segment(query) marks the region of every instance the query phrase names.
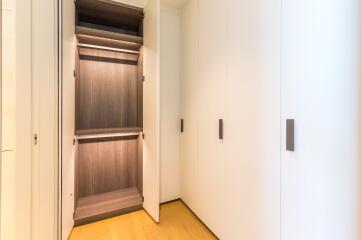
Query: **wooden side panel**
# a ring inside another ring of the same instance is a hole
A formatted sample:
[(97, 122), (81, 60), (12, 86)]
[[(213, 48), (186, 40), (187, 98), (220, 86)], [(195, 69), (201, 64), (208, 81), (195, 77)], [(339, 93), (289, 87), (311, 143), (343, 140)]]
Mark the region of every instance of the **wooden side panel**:
[(137, 177), (138, 151), (138, 143), (137, 138), (129, 137), (128, 138), (105, 140), (84, 140), (79, 143), (78, 168), (79, 197), (84, 197), (103, 193), (136, 186)]
[(122, 56), (116, 53), (87, 49), (87, 55), (83, 54), (80, 55), (80, 77), (78, 87), (77, 129), (110, 128), (133, 127), (137, 127), (137, 98), (138, 94), (137, 85), (137, 74), (138, 70), (134, 59), (126, 59)]

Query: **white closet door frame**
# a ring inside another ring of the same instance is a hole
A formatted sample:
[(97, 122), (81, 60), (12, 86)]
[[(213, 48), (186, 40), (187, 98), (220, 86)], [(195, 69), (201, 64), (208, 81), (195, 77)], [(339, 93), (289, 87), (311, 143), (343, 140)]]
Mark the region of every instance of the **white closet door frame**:
[(160, 185), (160, 162), (160, 93), (160, 78), (160, 56), (159, 52), (160, 46), (160, 0), (149, 0), (144, 10), (145, 11), (144, 26), (144, 69), (145, 81), (143, 85), (143, 125), (145, 138), (143, 142), (143, 190), (144, 200), (143, 207), (156, 222), (159, 222)]

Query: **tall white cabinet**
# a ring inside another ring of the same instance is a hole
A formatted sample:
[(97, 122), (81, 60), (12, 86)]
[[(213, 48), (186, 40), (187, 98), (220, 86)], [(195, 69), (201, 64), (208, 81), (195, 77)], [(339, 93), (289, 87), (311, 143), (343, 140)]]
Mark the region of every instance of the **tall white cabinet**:
[[(182, 107), (184, 122), (184, 131), (181, 136), (182, 186), (182, 198), (220, 239), (279, 239), (280, 235), (280, 73), (280, 36), (281, 24), (281, 0), (270, 1), (200, 1), (189, 1), (183, 10), (182, 32), (183, 36), (182, 95)], [(223, 119), (223, 140), (219, 135), (219, 119)]]
[[(360, 122), (361, 84), (359, 68), (360, 50), (360, 4), (356, 0), (310, 1), (278, 0), (237, 1), (231, 0), (221, 1), (189, 0), (182, 10), (182, 49), (181, 88), (182, 117), (184, 121), (184, 131), (181, 136), (181, 197), (220, 239), (233, 240), (243, 239), (262, 240), (293, 240), (360, 239), (360, 233), (357, 229), (360, 217), (358, 208), (360, 200)], [(286, 119), (294, 119), (294, 151), (286, 151)], [(219, 139), (219, 118), (224, 120), (224, 140)]]
[(284, 131), (285, 119), (295, 119), (295, 152), (285, 151), (286, 140), (282, 138), (282, 238), (289, 240), (300, 240), (304, 239), (317, 240), (360, 239), (359, 223), (360, 215), (360, 156), (361, 93), (360, 64), (360, 2), (351, 0), (343, 1), (325, 1), (321, 0), (311, 1), (302, 1), (284, 0), (283, 8), (282, 51), (282, 127)]

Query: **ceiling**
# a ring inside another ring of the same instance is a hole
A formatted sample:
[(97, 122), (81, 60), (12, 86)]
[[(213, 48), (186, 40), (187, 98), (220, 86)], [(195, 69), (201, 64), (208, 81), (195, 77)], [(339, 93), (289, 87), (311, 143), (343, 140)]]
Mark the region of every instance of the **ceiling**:
[[(123, 3), (139, 7), (144, 8), (148, 0), (112, 0), (114, 1)], [(187, 0), (161, 0), (161, 3), (176, 8), (182, 8), (184, 4)]]

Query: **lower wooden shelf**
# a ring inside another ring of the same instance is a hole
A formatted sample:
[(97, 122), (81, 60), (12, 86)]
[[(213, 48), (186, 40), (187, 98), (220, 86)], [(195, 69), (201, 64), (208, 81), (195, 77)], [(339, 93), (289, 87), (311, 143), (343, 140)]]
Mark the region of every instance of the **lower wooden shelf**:
[(123, 214), (142, 209), (143, 200), (141, 195), (136, 187), (130, 187), (132, 188), (123, 189), (107, 193), (101, 194), (80, 198), (79, 198), (77, 206), (74, 217), (75, 226), (82, 225), (98, 221), (117, 216)]

